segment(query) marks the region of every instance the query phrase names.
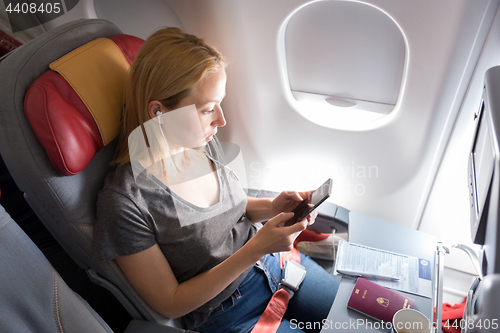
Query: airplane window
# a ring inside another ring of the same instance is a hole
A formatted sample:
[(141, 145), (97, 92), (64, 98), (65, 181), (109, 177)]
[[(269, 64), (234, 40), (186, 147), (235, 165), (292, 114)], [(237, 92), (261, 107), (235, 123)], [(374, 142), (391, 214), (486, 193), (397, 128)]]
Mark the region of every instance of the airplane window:
[(400, 28), (393, 19), (380, 9), (368, 4), (346, 1), (317, 1), (302, 6), (289, 16), (288, 21), (284, 23), (281, 33), (281, 56), (282, 70), (285, 86), (289, 87), (288, 98), (296, 110), (308, 119), (320, 125), (334, 128), (351, 129), (360, 128), (386, 116), (395, 110), (403, 85), (407, 50), (405, 38)]

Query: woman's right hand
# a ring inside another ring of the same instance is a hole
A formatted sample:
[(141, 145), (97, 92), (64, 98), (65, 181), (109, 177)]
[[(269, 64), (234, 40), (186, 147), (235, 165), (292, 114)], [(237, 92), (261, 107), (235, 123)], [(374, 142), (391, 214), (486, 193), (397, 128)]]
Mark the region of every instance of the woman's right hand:
[(292, 217), (294, 213), (280, 213), (266, 223), (253, 238), (248, 241), (245, 245), (228, 258), (214, 267), (181, 283), (179, 283), (158, 244), (135, 254), (115, 258), (118, 264), (127, 278), (135, 289), (146, 301), (155, 310), (167, 317), (174, 318), (180, 317), (196, 309), (217, 295), (249, 267), (268, 253), (278, 252), (291, 250), (295, 239), (301, 231), (305, 229), (307, 224), (307, 218), (291, 226), (285, 227), (280, 225)]
[(293, 243), (296, 238), (307, 226), (307, 219), (300, 221), (291, 226), (283, 226), (284, 222), (293, 217), (292, 211), (287, 213), (281, 213), (266, 222), (264, 225), (252, 239), (248, 241), (247, 245), (250, 246), (259, 258), (259, 259), (266, 254), (285, 251), (289, 251), (293, 249)]

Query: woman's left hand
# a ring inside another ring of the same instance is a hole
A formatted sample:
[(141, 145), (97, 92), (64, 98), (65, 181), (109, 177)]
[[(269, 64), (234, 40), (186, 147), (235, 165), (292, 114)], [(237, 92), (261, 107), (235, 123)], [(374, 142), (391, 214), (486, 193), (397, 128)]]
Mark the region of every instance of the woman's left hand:
[[(315, 191), (313, 190), (309, 191), (302, 192), (290, 191), (285, 191), (279, 194), (272, 202), (271, 208), (272, 217), (282, 212), (290, 212), (298, 206), (303, 200), (308, 198)], [(317, 214), (316, 210), (307, 216), (308, 224), (313, 224)]]
[(312, 211), (307, 217), (308, 225), (312, 225), (315, 221), (316, 218), (318, 214), (317, 210), (316, 209)]

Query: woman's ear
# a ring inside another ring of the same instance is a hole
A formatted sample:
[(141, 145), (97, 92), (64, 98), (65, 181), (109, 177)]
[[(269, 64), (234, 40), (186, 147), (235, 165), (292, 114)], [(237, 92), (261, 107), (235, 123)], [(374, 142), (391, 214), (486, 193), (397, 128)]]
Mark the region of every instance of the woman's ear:
[[(158, 116), (157, 113), (159, 111), (163, 113), (165, 111), (163, 110), (165, 108), (163, 106), (160, 101), (154, 100), (148, 104), (148, 113), (151, 119), (152, 119)], [(162, 108), (163, 107), (163, 109)]]

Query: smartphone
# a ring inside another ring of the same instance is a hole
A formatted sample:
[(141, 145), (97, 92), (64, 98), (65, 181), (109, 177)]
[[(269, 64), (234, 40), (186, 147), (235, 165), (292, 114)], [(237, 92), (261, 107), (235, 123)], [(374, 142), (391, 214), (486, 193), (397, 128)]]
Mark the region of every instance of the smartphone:
[(291, 219), (287, 220), (284, 225), (289, 226), (294, 224), (304, 219), (315, 209), (329, 197), (331, 193), (332, 179), (330, 178), (316, 190), (307, 198), (302, 201), (293, 211), (294, 215)]

